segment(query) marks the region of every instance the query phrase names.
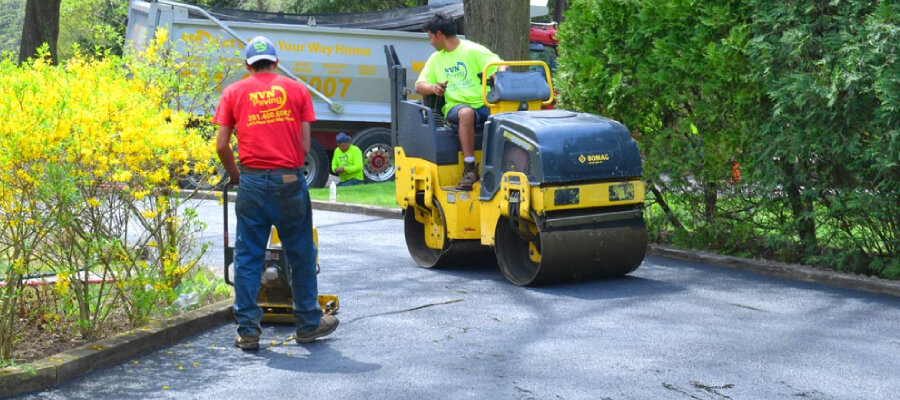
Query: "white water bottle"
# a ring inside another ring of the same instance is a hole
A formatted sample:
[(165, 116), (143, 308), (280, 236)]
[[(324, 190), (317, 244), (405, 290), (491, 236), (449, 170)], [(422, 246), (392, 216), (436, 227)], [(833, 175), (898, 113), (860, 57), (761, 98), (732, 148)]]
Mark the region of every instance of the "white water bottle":
[(336, 202), (337, 188), (335, 181), (331, 181), (329, 187), (329, 200), (332, 202)]

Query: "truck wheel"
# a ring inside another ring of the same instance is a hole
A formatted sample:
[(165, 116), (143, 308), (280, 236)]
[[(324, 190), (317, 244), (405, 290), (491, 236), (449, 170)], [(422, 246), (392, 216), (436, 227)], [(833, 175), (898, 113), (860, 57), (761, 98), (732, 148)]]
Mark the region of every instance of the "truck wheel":
[(311, 138), (311, 148), (305, 159), (304, 168), (304, 174), (306, 178), (308, 186), (312, 188), (319, 188), (324, 187), (328, 179), (330, 166), (327, 154), (321, 145), (313, 138)]
[[(218, 165), (213, 177), (202, 174), (191, 172), (181, 177), (178, 182), (179, 188), (187, 190), (220, 190), (222, 183), (228, 181), (228, 176), (221, 164)], [(210, 185), (210, 180), (218, 183)]]
[(179, 188), (187, 190), (193, 190), (197, 189), (202, 190), (208, 190), (209, 186), (203, 178), (205, 177), (201, 174), (195, 174), (192, 172), (188, 174), (183, 176), (179, 181)]
[(359, 131), (353, 138), (353, 144), (361, 149), (363, 157), (363, 172), (366, 182), (385, 182), (394, 179), (394, 172), (393, 149), (391, 143), (391, 134), (389, 129), (382, 127), (375, 127)]

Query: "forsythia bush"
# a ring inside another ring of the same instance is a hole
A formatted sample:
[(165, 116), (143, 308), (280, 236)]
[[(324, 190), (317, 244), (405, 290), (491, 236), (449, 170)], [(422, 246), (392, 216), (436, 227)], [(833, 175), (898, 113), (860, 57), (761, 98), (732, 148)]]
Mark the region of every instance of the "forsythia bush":
[(198, 92), (217, 92), (216, 72), (183, 74), (190, 64), (173, 52), (163, 30), (141, 55), (93, 57), (77, 54), (64, 65), (49, 66), (47, 56), (18, 66), (9, 58), (0, 62), (0, 112), (5, 121), (0, 126), (0, 281), (7, 282), (0, 290), (0, 360), (10, 359), (15, 338), (13, 332), (24, 278), (45, 273), (56, 273), (55, 291), (63, 299), (57, 310), (45, 310), (59, 318), (75, 318), (74, 324), (84, 339), (97, 338), (109, 314), (125, 315), (133, 324), (143, 322), (155, 310), (168, 305), (177, 295), (177, 287), (193, 274), (204, 247), (192, 243), (193, 234), (203, 228), (189, 204), (179, 197), (177, 183), (187, 173), (210, 175), (215, 164), (214, 148), (209, 125), (190, 123), (198, 118), (177, 105), (183, 94), (170, 88), (176, 81)]

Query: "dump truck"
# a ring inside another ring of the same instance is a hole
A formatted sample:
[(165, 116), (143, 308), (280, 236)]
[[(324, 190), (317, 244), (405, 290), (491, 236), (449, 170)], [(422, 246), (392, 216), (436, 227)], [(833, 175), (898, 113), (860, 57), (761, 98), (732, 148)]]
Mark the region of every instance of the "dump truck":
[[(457, 5), (417, 8), (404, 14), (405, 18), (388, 14), (369, 16), (368, 22), (350, 15), (336, 21), (329, 21), (326, 16), (291, 15), (230, 10), (207, 9), (183, 3), (162, 0), (154, 1), (132, 0), (130, 6), (126, 38), (129, 45), (139, 50), (146, 46), (159, 28), (167, 28), (171, 40), (198, 41), (213, 41), (226, 48), (242, 49), (246, 40), (258, 35), (267, 36), (277, 47), (282, 73), (304, 82), (310, 90), (317, 120), (312, 126), (312, 143), (306, 165), (307, 181), (311, 187), (324, 187), (330, 171), (330, 155), (336, 146), (335, 138), (338, 131), (351, 134), (353, 143), (362, 150), (364, 157), (364, 176), (369, 183), (387, 181), (393, 178), (394, 170), (390, 137), (390, 100), (388, 75), (383, 60), (382, 45), (391, 44), (403, 50), (405, 64), (420, 68), (434, 49), (420, 28), (425, 18), (436, 12), (456, 12)], [(226, 84), (240, 79), (247, 71), (236, 67), (236, 73), (226, 79)], [(231, 62), (239, 66), (244, 61), (236, 56)], [(414, 29), (420, 32), (409, 32), (395, 29)], [(376, 27), (385, 29), (358, 28), (353, 26)]]
[[(278, 47), (281, 73), (303, 82), (310, 89), (317, 120), (312, 126), (312, 143), (305, 167), (309, 187), (324, 187), (330, 171), (330, 158), (336, 146), (336, 133), (345, 132), (352, 136), (352, 142), (362, 150), (364, 159), (363, 171), (366, 182), (382, 182), (392, 180), (395, 172), (391, 142), (390, 123), (391, 113), (389, 80), (381, 49), (388, 43), (401, 51), (402, 62), (418, 72), (427, 58), (434, 50), (421, 27), (434, 13), (441, 12), (456, 18), (462, 27), (463, 6), (461, 0), (432, 1), (432, 5), (384, 11), (349, 14), (288, 14), (199, 7), (186, 3), (164, 0), (131, 0), (125, 41), (136, 50), (144, 49), (159, 28), (168, 28), (170, 40), (182, 40), (186, 42), (214, 42), (227, 49), (241, 50), (246, 40), (259, 35), (267, 36)], [(546, 13), (546, 1), (532, 0), (532, 14)], [(235, 68), (235, 73), (226, 79), (226, 85), (241, 78), (247, 73), (242, 68)], [(227, 61), (239, 66), (243, 61), (238, 56)], [(417, 75), (412, 74), (408, 83), (412, 85)]]

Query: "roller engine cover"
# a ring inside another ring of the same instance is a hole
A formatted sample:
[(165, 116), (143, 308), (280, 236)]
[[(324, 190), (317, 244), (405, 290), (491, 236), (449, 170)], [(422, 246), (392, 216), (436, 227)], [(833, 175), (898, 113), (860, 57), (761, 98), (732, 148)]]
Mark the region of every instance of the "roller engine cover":
[(641, 159), (637, 144), (623, 124), (598, 115), (560, 110), (542, 110), (504, 113), (493, 115), (485, 128), (481, 199), (491, 199), (500, 186), (500, 177), (507, 171), (525, 172), (532, 186), (543, 184), (563, 184), (575, 182), (610, 181), (642, 177)]

